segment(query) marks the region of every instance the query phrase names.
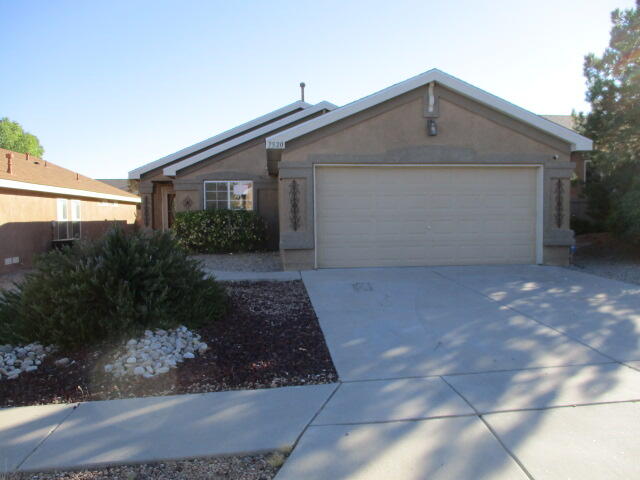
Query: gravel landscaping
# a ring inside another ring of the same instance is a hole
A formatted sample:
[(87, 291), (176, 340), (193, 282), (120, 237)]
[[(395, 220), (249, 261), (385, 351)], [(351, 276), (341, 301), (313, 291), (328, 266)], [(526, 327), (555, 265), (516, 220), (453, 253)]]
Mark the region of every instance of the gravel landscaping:
[(145, 464), (105, 467), (96, 469), (61, 472), (35, 473), (20, 473), (8, 474), (4, 477), (0, 473), (0, 479), (15, 480), (183, 480), (272, 480), (284, 461), (285, 457), (280, 451), (269, 454), (261, 455), (212, 458), (180, 461), (169, 461), (150, 464)]
[(285, 282), (244, 282), (222, 283), (228, 291), (231, 303), (229, 313), (222, 319), (195, 330), (198, 342), (207, 344), (192, 359), (190, 355), (169, 372), (148, 378), (143, 375), (125, 375), (118, 377), (105, 370), (105, 366), (113, 364), (113, 358), (128, 347), (125, 342), (71, 351), (57, 351), (44, 357), (37, 370), (22, 373), (18, 378), (0, 380), (0, 407), (72, 402), (165, 395), (326, 383), (337, 382), (337, 375), (321, 330), (302, 281)]
[(606, 233), (576, 236), (576, 250), (570, 268), (592, 274), (625, 282), (640, 284), (640, 246), (636, 246), (615, 238)]
[(256, 272), (269, 272), (282, 271), (283, 269), (279, 252), (261, 252), (259, 253), (212, 254), (193, 255), (192, 257), (202, 262), (204, 268), (208, 270), (231, 271)]

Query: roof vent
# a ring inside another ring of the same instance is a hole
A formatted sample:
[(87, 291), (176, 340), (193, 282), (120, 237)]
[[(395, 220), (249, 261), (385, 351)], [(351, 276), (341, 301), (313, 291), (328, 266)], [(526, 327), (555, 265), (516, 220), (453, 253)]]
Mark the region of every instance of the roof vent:
[(301, 101), (304, 102), (305, 100), (305, 96), (304, 91), (306, 84), (303, 82), (300, 83), (301, 93)]

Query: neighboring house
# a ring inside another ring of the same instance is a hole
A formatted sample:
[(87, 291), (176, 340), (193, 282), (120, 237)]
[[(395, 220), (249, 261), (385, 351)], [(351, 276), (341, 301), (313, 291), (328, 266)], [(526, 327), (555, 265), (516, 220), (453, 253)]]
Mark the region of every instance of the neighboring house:
[(171, 227), (172, 212), (208, 208), (256, 209), (271, 224), (286, 269), (342, 267), (534, 263), (567, 264), (574, 233), (569, 229), (571, 161), (572, 152), (590, 150), (593, 142), (572, 130), (527, 111), (438, 70), (434, 69), (339, 108), (325, 102), (312, 106), (300, 101), (130, 172), (130, 178), (140, 180), (144, 226), (157, 229)]
[(0, 273), (8, 272), (20, 267), (31, 265), (34, 255), (49, 250), (55, 242), (65, 243), (78, 238), (94, 238), (102, 234), (115, 223), (124, 226), (134, 226), (140, 197), (34, 157), (0, 148)]
[[(572, 182), (571, 189), (571, 215), (581, 218), (588, 218), (586, 211), (587, 209), (587, 200), (582, 195), (582, 184), (587, 181), (589, 162), (581, 152), (572, 152), (571, 160), (575, 165), (573, 178), (577, 182)], [(575, 125), (573, 115), (542, 115), (543, 117), (567, 128), (575, 130)]]

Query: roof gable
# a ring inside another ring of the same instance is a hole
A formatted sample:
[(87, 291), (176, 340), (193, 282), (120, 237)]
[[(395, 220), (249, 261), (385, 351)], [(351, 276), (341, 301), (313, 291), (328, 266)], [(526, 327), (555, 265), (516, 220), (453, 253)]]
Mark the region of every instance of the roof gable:
[(138, 179), (142, 175), (148, 172), (166, 165), (188, 155), (226, 140), (284, 116), (289, 115), (308, 108), (313, 105), (303, 101), (297, 101), (233, 128), (166, 156), (146, 164), (129, 172), (129, 179)]
[(517, 119), (570, 144), (573, 151), (581, 151), (592, 150), (592, 141), (574, 131), (526, 110), (437, 69), (433, 69), (402, 82), (391, 86), (358, 100), (348, 104), (324, 115), (271, 136), (266, 139), (267, 149), (276, 150), (285, 149), (288, 142), (309, 133), (365, 110), (415, 89), (425, 86), (432, 82), (438, 83), (450, 89), (463, 96), (467, 97), (496, 110), (507, 116)]
[(325, 110), (330, 112), (337, 107), (329, 102), (324, 101), (293, 114), (237, 137), (229, 141), (215, 146), (164, 168), (162, 173), (166, 176), (175, 176), (179, 170), (183, 169), (247, 142), (268, 134), (273, 131)]

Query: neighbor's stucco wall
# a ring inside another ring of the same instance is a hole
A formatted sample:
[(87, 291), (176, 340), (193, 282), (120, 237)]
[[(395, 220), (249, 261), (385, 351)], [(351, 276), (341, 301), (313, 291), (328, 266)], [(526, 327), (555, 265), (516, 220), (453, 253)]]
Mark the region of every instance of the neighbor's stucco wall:
[[(14, 190), (1, 190), (0, 195), (0, 273), (8, 272), (18, 268), (31, 266), (34, 255), (49, 250), (53, 238), (52, 222), (57, 219), (57, 198), (63, 198), (54, 195), (36, 194)], [(109, 202), (103, 205), (101, 201), (80, 199), (81, 233), (83, 238), (97, 238), (116, 223), (122, 226), (132, 227), (136, 220), (136, 204), (130, 204)], [(19, 257), (19, 264), (5, 265), (5, 259)]]
[[(437, 99), (435, 113), (425, 115), (426, 87), (420, 88), (287, 143), (279, 163), (280, 246), (285, 269), (313, 268), (314, 248), (313, 194), (313, 165), (321, 163), (418, 164), (517, 164), (544, 165), (544, 254), (548, 252), (549, 263), (564, 263), (568, 258), (568, 248), (573, 242), (572, 233), (569, 229), (569, 180), (572, 170), (570, 145), (565, 142), (437, 85), (435, 91)], [(294, 232), (290, 219), (290, 189), (294, 180), (299, 190), (298, 211), (304, 212), (299, 227)], [(435, 119), (438, 126), (438, 135), (427, 136), (427, 117)], [(562, 197), (558, 201), (558, 188)]]

